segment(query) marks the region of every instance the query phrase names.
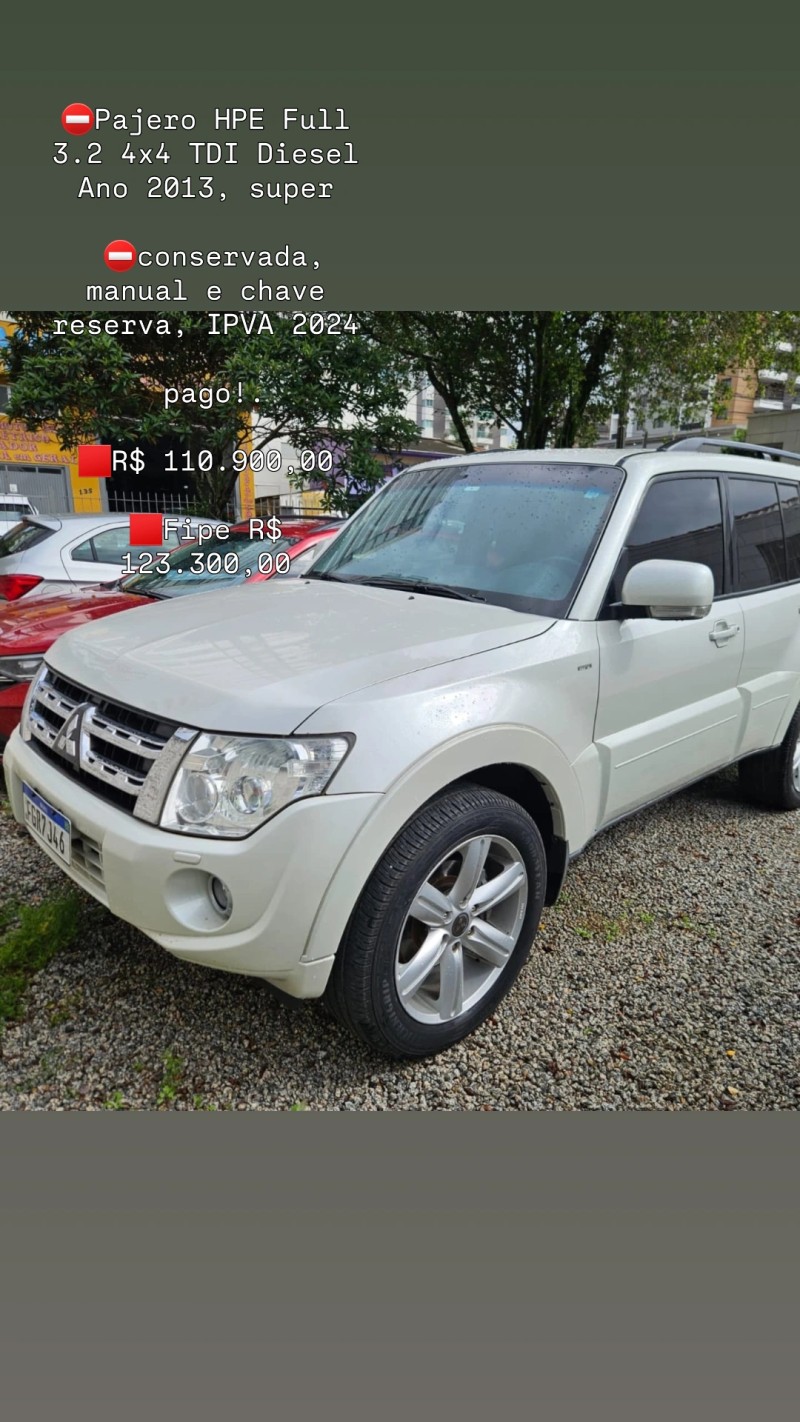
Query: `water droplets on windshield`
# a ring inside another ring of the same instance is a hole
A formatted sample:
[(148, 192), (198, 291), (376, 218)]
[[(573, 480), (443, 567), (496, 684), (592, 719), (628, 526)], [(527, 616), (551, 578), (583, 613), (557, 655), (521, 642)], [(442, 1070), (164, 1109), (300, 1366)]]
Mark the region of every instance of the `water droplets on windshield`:
[(443, 585), (479, 594), (484, 600), (527, 611), (561, 616), (568, 607), (624, 477), (618, 467), (517, 462), (443, 466), (439, 469), (411, 470), (391, 482), (319, 560), (318, 569), (342, 579), (404, 579)]

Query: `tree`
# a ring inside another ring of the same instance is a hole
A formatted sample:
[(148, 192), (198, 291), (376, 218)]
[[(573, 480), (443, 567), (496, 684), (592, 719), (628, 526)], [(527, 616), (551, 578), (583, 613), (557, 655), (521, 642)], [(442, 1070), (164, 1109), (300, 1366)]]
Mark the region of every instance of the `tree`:
[[(393, 356), (358, 329), (315, 335), (295, 335), (292, 318), (270, 314), (271, 330), (255, 336), (236, 331), (213, 335), (206, 312), (185, 313), (180, 320), (180, 336), (173, 313), (113, 313), (121, 330), (126, 319), (134, 322), (130, 336), (85, 330), (56, 334), (55, 318), (88, 323), (88, 313), (10, 312), (17, 327), (4, 354), (12, 391), (7, 414), (32, 429), (50, 421), (65, 449), (90, 441), (150, 443), (171, 437), (196, 455), (202, 448), (213, 452), (212, 470), (197, 477), (200, 503), (208, 514), (224, 511), (238, 478), (231, 464), (232, 453), (248, 445), (252, 434), (251, 409), (262, 415), (252, 447), (261, 448), (280, 437), (297, 446), (316, 446), (323, 435), (342, 450), (345, 464), (352, 444), (358, 460), (369, 437), (376, 448), (389, 453), (401, 448), (415, 428), (401, 414), (406, 401), (407, 362), (401, 355)], [(108, 314), (91, 313), (102, 327)], [(168, 405), (164, 392), (177, 392)]]
[(648, 416), (656, 423), (679, 423), (693, 412), (705, 420), (706, 412), (719, 416), (726, 413), (727, 393), (718, 378), (733, 369), (755, 373), (761, 366), (774, 364), (777, 341), (797, 339), (797, 315), (789, 312), (697, 312), (622, 313), (609, 371), (612, 406), (618, 414), (622, 437), (629, 413), (641, 422)]
[(464, 449), (473, 449), (468, 429), (471, 418), (489, 412), (497, 424), (513, 431), (517, 448), (567, 447), (592, 441), (598, 425), (617, 411), (624, 426), (628, 413), (675, 420), (686, 410), (715, 403), (715, 378), (733, 367), (753, 368), (771, 363), (776, 341), (798, 330), (797, 313), (721, 312), (388, 312), (370, 313), (363, 326), (388, 354), (406, 361), (417, 374), (428, 379), (442, 398)]
[[(348, 516), (389, 478), (394, 468), (392, 460), (382, 461), (375, 456), (378, 451), (387, 454), (398, 453), (393, 424), (390, 434), (385, 428), (380, 420), (376, 426), (351, 428), (345, 430), (346, 444), (328, 435), (317, 446), (317, 452), (323, 451), (323, 458), (312, 472), (305, 473), (302, 468), (288, 474), (290, 484), (299, 490), (311, 486), (320, 492), (322, 510)], [(409, 424), (409, 434), (416, 434), (415, 426)], [(324, 454), (330, 455), (330, 464), (324, 462)]]

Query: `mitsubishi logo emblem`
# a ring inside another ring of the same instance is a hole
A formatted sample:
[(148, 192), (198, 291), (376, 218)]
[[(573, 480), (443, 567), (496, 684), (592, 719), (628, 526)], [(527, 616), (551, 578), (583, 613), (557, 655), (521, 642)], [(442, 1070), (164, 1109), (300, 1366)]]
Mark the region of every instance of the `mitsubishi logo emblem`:
[(89, 702), (85, 702), (78, 705), (70, 712), (57, 735), (53, 745), (54, 751), (73, 763), (76, 769), (80, 768), (81, 750), (81, 736), (84, 720), (92, 709)]

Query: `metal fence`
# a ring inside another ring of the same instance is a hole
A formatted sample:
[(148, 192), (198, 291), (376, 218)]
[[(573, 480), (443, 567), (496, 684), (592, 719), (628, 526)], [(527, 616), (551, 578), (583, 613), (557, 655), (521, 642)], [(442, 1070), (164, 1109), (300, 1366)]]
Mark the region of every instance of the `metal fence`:
[[(197, 512), (189, 491), (185, 494), (153, 491), (115, 492), (107, 490), (108, 507), (109, 513), (127, 513), (150, 512), (177, 516)], [(281, 504), (277, 496), (255, 500), (256, 516), (263, 517), (275, 516), (282, 520), (304, 520), (331, 519), (336, 516), (322, 513), (296, 504)], [(221, 517), (230, 522), (236, 522), (240, 516), (234, 500), (229, 500)]]
[[(178, 516), (195, 511), (194, 502), (190, 496), (156, 491), (144, 491), (117, 493), (108, 490), (109, 513), (127, 513), (150, 512)], [(238, 515), (234, 500), (229, 500), (221, 517), (229, 521), (235, 521)]]
[(281, 504), (275, 511), (277, 517), (287, 520), (313, 520), (325, 518), (331, 516), (300, 506), (296, 506), (285, 504)]

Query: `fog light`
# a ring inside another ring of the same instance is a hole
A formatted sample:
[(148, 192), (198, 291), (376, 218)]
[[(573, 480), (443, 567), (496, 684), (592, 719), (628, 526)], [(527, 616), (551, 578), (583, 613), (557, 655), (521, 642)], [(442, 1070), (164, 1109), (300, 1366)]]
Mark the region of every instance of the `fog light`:
[(232, 895), (226, 884), (215, 875), (209, 879), (209, 895), (216, 910), (225, 918), (229, 918), (232, 910)]

